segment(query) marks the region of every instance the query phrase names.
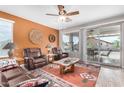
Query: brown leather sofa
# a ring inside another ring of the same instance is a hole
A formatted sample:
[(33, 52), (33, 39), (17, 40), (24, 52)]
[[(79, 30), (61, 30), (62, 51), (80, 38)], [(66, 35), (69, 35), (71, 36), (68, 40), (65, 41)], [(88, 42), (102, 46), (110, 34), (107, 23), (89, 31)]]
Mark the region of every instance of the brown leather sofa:
[(62, 52), (61, 48), (57, 47), (53, 47), (55, 48), (52, 48), (52, 53), (55, 54), (54, 59), (55, 60), (59, 60), (63, 58), (65, 58), (69, 56), (69, 54), (65, 52)]
[(26, 73), (25, 70), (24, 70), (20, 67), (13, 67), (15, 68), (8, 69), (0, 72), (0, 87), (46, 87), (48, 85), (49, 81), (48, 79), (44, 79), (41, 77), (35, 77), (30, 74)]
[(25, 48), (24, 51), (24, 63), (25, 67), (29, 70), (32, 70), (39, 67), (43, 66), (47, 64), (47, 59), (46, 58), (42, 53), (40, 48)]
[(11, 87), (9, 86), (14, 87), (15, 86), (21, 82), (34, 78), (32, 75), (28, 74), (20, 67), (17, 67), (10, 69), (0, 72), (0, 86), (3, 87)]

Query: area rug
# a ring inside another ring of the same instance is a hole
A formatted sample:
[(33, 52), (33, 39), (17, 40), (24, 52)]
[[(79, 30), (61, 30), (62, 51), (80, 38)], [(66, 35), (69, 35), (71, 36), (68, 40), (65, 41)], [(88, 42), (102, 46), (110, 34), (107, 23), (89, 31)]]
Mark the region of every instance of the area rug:
[(40, 78), (49, 80), (49, 82), (47, 86), (45, 87), (71, 87), (75, 86), (71, 84), (63, 80), (62, 80), (55, 76), (39, 68), (38, 68), (34, 70), (29, 71), (27, 70), (25, 68), (23, 69), (27, 71), (27, 73), (28, 73), (32, 75), (32, 76), (37, 78), (38, 77), (42, 77)]
[(40, 67), (41, 71), (43, 71), (48, 74), (59, 79), (61, 81), (66, 82), (69, 86), (84, 87), (94, 87), (95, 85), (99, 74), (100, 68), (93, 66), (87, 66), (89, 67), (85, 66), (75, 66), (75, 71), (72, 73), (60, 74), (59, 70), (60, 71), (58, 64), (57, 66), (55, 65), (50, 66), (52, 65), (50, 65), (46, 65), (48, 66), (45, 66), (41, 68)]

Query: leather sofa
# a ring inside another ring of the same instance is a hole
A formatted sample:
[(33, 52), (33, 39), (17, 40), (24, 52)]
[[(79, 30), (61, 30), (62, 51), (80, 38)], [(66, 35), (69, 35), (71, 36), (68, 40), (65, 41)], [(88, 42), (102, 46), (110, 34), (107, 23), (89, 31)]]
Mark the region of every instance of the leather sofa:
[(0, 72), (0, 86), (3, 87), (11, 87), (9, 86), (14, 87), (15, 86), (21, 82), (34, 78), (32, 75), (28, 74), (20, 67), (17, 67), (10, 69)]
[(32, 70), (36, 68), (41, 67), (47, 64), (48, 62), (47, 61), (47, 57), (46, 59), (45, 55), (43, 55), (40, 48), (25, 48), (24, 51), (24, 65), (28, 70)]
[(65, 52), (62, 52), (61, 48), (57, 47), (53, 47), (55, 48), (52, 48), (52, 53), (55, 54), (54, 59), (55, 60), (59, 60), (63, 58), (65, 58), (69, 56), (69, 54)]
[(0, 87), (46, 87), (48, 85), (49, 81), (48, 79), (44, 79), (41, 77), (35, 77), (30, 74), (26, 73), (25, 70), (24, 71), (21, 67), (17, 67), (15, 68), (10, 68), (12, 69), (5, 70), (1, 72), (0, 73)]

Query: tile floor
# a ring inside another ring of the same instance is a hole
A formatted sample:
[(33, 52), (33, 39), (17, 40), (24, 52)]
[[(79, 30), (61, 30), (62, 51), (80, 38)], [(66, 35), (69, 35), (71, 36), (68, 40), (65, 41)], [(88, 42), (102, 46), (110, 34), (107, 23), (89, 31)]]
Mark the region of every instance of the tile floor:
[(124, 87), (124, 69), (117, 68), (107, 67), (101, 67), (101, 68), (98, 79), (96, 85), (96, 87)]

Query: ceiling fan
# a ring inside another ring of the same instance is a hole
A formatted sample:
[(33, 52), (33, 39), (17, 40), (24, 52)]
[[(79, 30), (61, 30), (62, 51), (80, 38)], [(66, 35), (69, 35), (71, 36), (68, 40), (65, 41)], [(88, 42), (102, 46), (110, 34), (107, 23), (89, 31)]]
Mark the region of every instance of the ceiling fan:
[(71, 16), (78, 15), (79, 13), (79, 11), (70, 12), (66, 13), (68, 12), (65, 10), (63, 5), (59, 5), (57, 6), (59, 11), (58, 14), (51, 14), (47, 13), (46, 15), (53, 16), (59, 16), (59, 20), (63, 22), (69, 22), (73, 20), (68, 17)]

